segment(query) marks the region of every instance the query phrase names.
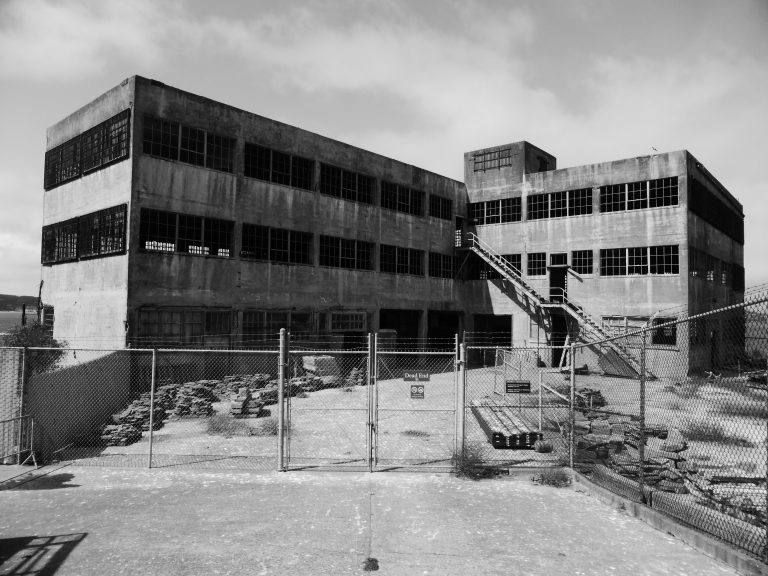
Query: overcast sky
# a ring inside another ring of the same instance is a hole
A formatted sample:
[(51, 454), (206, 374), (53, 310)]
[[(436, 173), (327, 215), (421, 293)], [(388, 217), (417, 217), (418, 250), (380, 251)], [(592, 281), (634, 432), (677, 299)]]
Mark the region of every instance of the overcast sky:
[(763, 140), (768, 134), (768, 0), (617, 1), (613, 0), (529, 1), (344, 0), (323, 2), (118, 0), (0, 0), (0, 293), (34, 295), (39, 284), (45, 129), (135, 73), (461, 180), (464, 151), (526, 139), (556, 156), (559, 168), (678, 149), (690, 150), (744, 205), (746, 233), (745, 262), (748, 286), (768, 282), (768, 148)]

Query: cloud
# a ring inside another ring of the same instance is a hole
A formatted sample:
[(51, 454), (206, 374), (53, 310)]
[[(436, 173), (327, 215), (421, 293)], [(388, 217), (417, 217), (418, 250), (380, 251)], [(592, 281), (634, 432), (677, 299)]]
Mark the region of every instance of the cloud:
[(137, 64), (149, 66), (160, 57), (163, 39), (168, 38), (161, 33), (179, 12), (176, 3), (152, 3), (147, 0), (128, 1), (104, 0), (99, 2), (30, 0), (11, 0), (0, 7), (0, 77), (46, 81), (76, 80), (107, 71), (115, 58), (129, 59)]

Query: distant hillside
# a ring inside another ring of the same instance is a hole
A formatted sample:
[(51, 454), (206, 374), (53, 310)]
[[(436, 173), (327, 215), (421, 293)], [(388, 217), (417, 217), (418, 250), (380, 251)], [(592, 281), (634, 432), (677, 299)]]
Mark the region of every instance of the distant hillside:
[(8, 311), (21, 310), (23, 304), (27, 303), (27, 307), (36, 307), (37, 303), (37, 296), (19, 296), (3, 294), (0, 294), (0, 311)]

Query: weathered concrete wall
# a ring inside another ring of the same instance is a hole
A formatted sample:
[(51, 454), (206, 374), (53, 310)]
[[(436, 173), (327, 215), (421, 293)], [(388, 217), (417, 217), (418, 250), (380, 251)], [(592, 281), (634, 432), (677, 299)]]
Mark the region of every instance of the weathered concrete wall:
[[(235, 257), (227, 259), (179, 254), (139, 253), (138, 237), (131, 244), (129, 300), (132, 311), (146, 304), (165, 306), (202, 306), (312, 310), (319, 311), (342, 308), (375, 311), (381, 308), (462, 310), (453, 280), (321, 267), (319, 263), (319, 236), (323, 234), (377, 243), (375, 259), (378, 263), (378, 244), (382, 243), (424, 250), (426, 273), (429, 250), (447, 254), (453, 253), (455, 222), (427, 216), (419, 217), (324, 195), (319, 193), (244, 177), (242, 160), (245, 141), (316, 160), (315, 182), (319, 181), (319, 162), (325, 163), (425, 191), (425, 212), (428, 208), (430, 192), (453, 200), (454, 213), (463, 214), (466, 198), (463, 184), (424, 170), (287, 125), (138, 78), (133, 149), (137, 169), (134, 174), (134, 193), (130, 218), (132, 230), (138, 230), (141, 207), (227, 219), (235, 222)], [(141, 146), (144, 114), (162, 117), (237, 138), (234, 173), (225, 173), (142, 155)], [(241, 224), (254, 224), (314, 233), (314, 266), (271, 264), (240, 259)]]
[[(54, 338), (68, 342), (72, 346), (109, 348), (125, 346), (128, 258), (127, 254), (42, 267), (43, 286), (42, 297), (45, 304), (53, 305), (55, 310)], [(44, 197), (44, 225), (54, 224), (76, 217), (129, 202), (131, 197), (132, 158), (128, 158), (117, 163), (45, 192)], [(48, 129), (47, 136), (49, 149), (70, 139), (124, 110), (130, 108), (133, 100), (133, 80), (129, 79)]]

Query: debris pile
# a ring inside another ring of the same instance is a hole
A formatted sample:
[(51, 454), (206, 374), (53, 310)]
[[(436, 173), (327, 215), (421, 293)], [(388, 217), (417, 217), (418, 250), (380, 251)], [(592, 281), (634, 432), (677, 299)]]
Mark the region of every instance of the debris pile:
[(254, 416), (258, 417), (267, 416), (270, 414), (269, 410), (264, 409), (264, 403), (258, 399), (253, 397), (249, 388), (245, 387), (241, 387), (230, 403), (230, 414), (235, 417)]
[[(113, 415), (112, 417), (114, 424), (129, 424), (140, 430), (148, 431), (150, 424), (150, 394), (142, 394), (140, 399), (134, 401), (125, 409), (119, 413)], [(166, 416), (166, 409), (156, 403), (152, 417), (153, 430), (159, 430), (163, 425), (163, 421)]]
[(142, 432), (137, 428), (130, 424), (113, 424), (115, 425), (106, 424), (102, 430), (100, 438), (107, 446), (126, 446), (134, 443), (140, 440), (142, 436)]
[(175, 406), (171, 413), (175, 416), (210, 416), (213, 412), (212, 402), (218, 401), (218, 396), (202, 381), (200, 382), (191, 382), (183, 384), (177, 391)]
[(352, 368), (345, 379), (344, 385), (348, 387), (355, 386), (362, 386), (366, 385), (366, 376), (365, 371), (356, 367)]

